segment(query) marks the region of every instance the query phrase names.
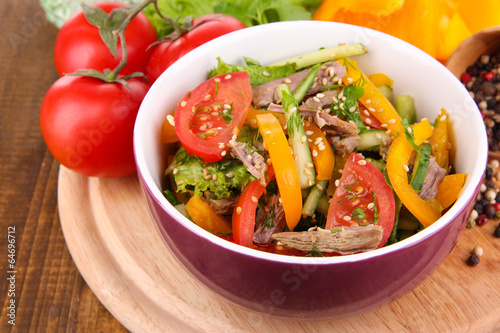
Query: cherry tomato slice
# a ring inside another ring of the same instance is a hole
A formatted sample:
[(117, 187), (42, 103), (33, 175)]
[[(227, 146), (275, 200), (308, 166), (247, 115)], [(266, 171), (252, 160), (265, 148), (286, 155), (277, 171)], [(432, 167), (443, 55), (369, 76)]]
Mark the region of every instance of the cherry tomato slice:
[(331, 201), (328, 213), (326, 227), (328, 229), (340, 226), (351, 226), (354, 222), (360, 225), (364, 225), (373, 223), (379, 225), (383, 228), (383, 237), (378, 247), (382, 247), (386, 242), (390, 235), (393, 228), (395, 216), (395, 203), (393, 191), (386, 182), (383, 174), (374, 166), (369, 162), (365, 160), (353, 152), (348, 159), (345, 165), (337, 188)]
[(228, 149), (227, 144), (233, 135), (237, 134), (243, 125), (251, 103), (252, 95), (252, 90), (249, 77), (247, 72), (236, 72), (216, 76), (202, 83), (192, 91), (187, 93), (178, 104), (175, 113), (175, 130), (179, 140), (189, 154), (199, 157), (205, 162), (215, 162), (221, 160), (225, 155)]

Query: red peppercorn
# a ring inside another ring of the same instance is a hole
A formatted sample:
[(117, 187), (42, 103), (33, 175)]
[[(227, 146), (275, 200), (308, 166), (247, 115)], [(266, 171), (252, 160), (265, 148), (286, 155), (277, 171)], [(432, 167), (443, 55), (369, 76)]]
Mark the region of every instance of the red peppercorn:
[(500, 202), (496, 202), (494, 205), (494, 207), (496, 211), (500, 211)]
[(488, 216), (485, 214), (481, 214), (477, 217), (476, 222), (476, 223), (478, 226), (482, 226), (486, 224), (489, 220)]
[(495, 73), (494, 73), (490, 71), (491, 72), (487, 72), (484, 76), (485, 79), (490, 82), (494, 79), (495, 75)]
[(471, 79), (471, 75), (468, 73), (466, 72), (462, 74), (461, 78), (461, 82), (465, 84), (469, 82)]

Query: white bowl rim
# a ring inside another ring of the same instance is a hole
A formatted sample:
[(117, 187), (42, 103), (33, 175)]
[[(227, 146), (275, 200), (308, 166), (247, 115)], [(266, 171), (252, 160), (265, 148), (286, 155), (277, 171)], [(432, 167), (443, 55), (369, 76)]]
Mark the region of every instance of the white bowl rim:
[[(327, 257), (307, 257), (291, 256), (276, 254), (245, 247), (223, 239), (205, 230), (188, 220), (169, 203), (156, 185), (152, 175), (143, 171), (148, 170), (146, 160), (143, 152), (136, 149), (141, 141), (140, 132), (137, 125), (134, 130), (134, 152), (138, 169), (138, 174), (159, 205), (184, 227), (199, 236), (225, 249), (262, 260), (284, 263), (304, 265), (323, 265), (358, 262), (379, 257), (411, 247), (433, 236), (440, 230), (448, 226), (460, 213), (460, 207), (464, 206), (470, 200), (481, 183), (483, 174), (478, 172), (472, 175), (468, 175), (469, 186), (464, 187), (458, 199), (448, 211), (435, 223), (414, 235), (396, 243), (372, 251), (350, 255)], [(161, 75), (163, 76), (185, 62), (189, 62), (195, 55), (211, 48), (218, 44), (222, 44), (224, 40), (234, 35), (243, 35), (255, 31), (271, 29), (276, 26), (316, 25), (320, 29), (322, 25), (345, 27), (362, 32), (367, 32), (371, 36), (391, 40), (413, 50), (411, 52), (416, 52), (427, 61), (441, 65), (436, 59), (414, 46), (402, 40), (384, 33), (367, 28), (343, 23), (319, 21), (285, 21), (256, 26), (233, 32), (219, 37), (200, 46), (195, 50), (182, 57)], [(449, 71), (444, 66), (442, 75), (449, 76), (450, 82), (457, 89), (462, 89), (468, 94), (460, 81)], [(478, 165), (486, 167), (488, 149), (481, 146), (479, 156), (484, 156), (484, 161), (478, 161)], [(140, 112), (148, 102), (148, 93), (140, 108), (136, 124), (140, 124), (146, 111)], [(483, 141), (487, 142), (485, 133), (482, 133)], [(155, 90), (155, 84), (152, 85), (150, 92)]]

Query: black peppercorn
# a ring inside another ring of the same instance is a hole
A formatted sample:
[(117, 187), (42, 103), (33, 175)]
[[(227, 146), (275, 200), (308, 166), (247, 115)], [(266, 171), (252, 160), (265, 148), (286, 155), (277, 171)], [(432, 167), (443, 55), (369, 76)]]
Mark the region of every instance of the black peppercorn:
[(494, 231), (494, 236), (498, 238), (500, 238), (500, 222), (497, 227)]
[(478, 256), (474, 254), (472, 254), (472, 256), (471, 254), (467, 260), (467, 265), (472, 266), (476, 266), (479, 262), (480, 260)]
[(496, 209), (494, 205), (490, 204), (484, 207), (484, 212), (489, 219), (493, 219), (494, 218), (496, 213)]
[(491, 167), (487, 167), (485, 171), (485, 179), (491, 179), (491, 178), (493, 174), (493, 169)]

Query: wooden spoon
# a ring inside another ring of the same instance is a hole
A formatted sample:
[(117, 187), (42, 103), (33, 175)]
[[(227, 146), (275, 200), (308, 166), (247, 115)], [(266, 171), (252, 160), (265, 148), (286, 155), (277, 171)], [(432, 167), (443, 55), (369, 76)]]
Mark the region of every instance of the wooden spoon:
[[(475, 63), (481, 55), (489, 55), (500, 51), (500, 26), (496, 26), (481, 31), (469, 37), (460, 44), (451, 55), (446, 63), (446, 67), (459, 79), (464, 72), (466, 71), (467, 67)], [(489, 151), (489, 158), (492, 159), (500, 160), (500, 151), (493, 152)]]

